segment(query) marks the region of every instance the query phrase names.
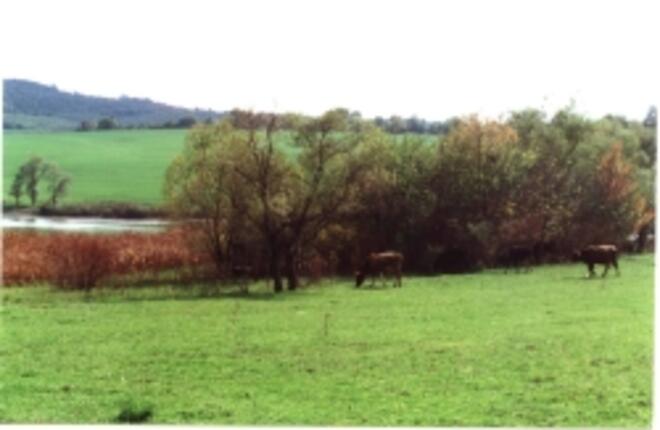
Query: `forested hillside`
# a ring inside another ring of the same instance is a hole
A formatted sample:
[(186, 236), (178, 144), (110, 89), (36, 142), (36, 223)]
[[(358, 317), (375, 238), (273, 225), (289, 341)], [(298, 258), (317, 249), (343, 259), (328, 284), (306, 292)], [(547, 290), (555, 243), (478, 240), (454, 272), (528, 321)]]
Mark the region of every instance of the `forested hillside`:
[(160, 126), (167, 123), (176, 123), (184, 118), (192, 118), (198, 121), (212, 120), (222, 116), (221, 112), (206, 110), (180, 108), (144, 99), (128, 97), (112, 98), (97, 97), (61, 91), (56, 87), (29, 81), (12, 79), (3, 81), (4, 87), (3, 107), (4, 111), (4, 129), (41, 129), (50, 130), (79, 128), (82, 122), (95, 123), (105, 118), (111, 118), (121, 127), (133, 127), (142, 126), (147, 127)]

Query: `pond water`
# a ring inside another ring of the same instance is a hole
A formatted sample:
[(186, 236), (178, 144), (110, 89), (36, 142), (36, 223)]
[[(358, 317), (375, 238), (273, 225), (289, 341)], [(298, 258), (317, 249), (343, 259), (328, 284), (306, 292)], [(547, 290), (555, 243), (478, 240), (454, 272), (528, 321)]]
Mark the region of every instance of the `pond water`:
[(4, 230), (22, 229), (58, 231), (65, 232), (98, 233), (149, 232), (155, 233), (163, 231), (173, 222), (160, 219), (142, 219), (136, 220), (128, 219), (106, 218), (72, 217), (49, 217), (25, 215), (8, 214), (4, 214), (0, 220), (0, 227)]

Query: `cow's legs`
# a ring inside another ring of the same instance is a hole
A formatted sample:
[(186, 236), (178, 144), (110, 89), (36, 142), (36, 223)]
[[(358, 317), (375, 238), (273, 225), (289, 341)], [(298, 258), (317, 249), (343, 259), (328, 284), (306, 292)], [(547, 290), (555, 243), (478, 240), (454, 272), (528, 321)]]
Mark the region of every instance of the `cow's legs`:
[(594, 265), (595, 267), (594, 263), (588, 263), (588, 268), (589, 272), (588, 277), (591, 277), (595, 276)]
[(396, 282), (395, 286), (397, 284), (400, 289), (402, 286), (402, 276), (400, 271), (395, 271), (394, 273), (394, 277)]
[(617, 276), (621, 275), (620, 274), (619, 268), (618, 267), (618, 263), (616, 259), (614, 259), (612, 263), (614, 267), (616, 270)]
[(602, 272), (602, 277), (605, 277), (609, 269), (610, 265), (610, 263), (605, 263), (605, 267), (603, 273)]

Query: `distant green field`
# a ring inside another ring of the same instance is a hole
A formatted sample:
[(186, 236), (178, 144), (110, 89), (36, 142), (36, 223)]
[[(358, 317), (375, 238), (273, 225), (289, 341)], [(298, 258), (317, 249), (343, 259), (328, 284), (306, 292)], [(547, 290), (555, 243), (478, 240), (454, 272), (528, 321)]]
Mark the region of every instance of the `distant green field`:
[(96, 132), (27, 133), (13, 132), (4, 134), (3, 186), (5, 199), (9, 201), (8, 191), (14, 175), (21, 164), (34, 155), (56, 163), (64, 170), (72, 175), (73, 179), (69, 196), (62, 201), (71, 203), (105, 201), (109, 200), (153, 204), (162, 202), (162, 186), (166, 168), (173, 159), (182, 149), (186, 130), (122, 130), (120, 131)]
[(93, 292), (89, 297), (76, 293), (60, 293), (44, 288), (2, 288), (0, 347), (0, 423), (109, 423), (124, 411), (151, 412), (151, 423), (471, 426), (649, 427), (651, 416), (653, 300), (653, 257), (648, 255), (621, 259), (622, 276), (585, 280), (583, 265), (544, 266), (519, 275), (495, 270), (471, 275), (404, 278), (403, 288), (353, 288), (350, 280), (329, 281), (317, 287), (275, 296), (262, 288), (248, 296), (201, 297), (192, 287), (167, 287)]
[[(157, 205), (163, 202), (162, 192), (166, 169), (172, 161), (182, 150), (187, 130), (120, 130), (100, 132), (5, 132), (3, 138), (3, 180), (4, 200), (14, 203), (8, 193), (14, 176), (20, 165), (34, 155), (56, 163), (73, 177), (70, 193), (62, 203), (90, 203), (102, 201), (117, 201)], [(291, 145), (292, 138), (290, 132), (279, 132), (275, 143), (292, 156), (297, 152)], [(27, 197), (22, 202), (27, 204)]]

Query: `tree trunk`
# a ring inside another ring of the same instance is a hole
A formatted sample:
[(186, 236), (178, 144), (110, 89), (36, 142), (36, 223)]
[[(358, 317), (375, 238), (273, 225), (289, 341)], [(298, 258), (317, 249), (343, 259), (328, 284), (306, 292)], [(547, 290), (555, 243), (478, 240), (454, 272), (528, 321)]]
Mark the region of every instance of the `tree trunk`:
[(216, 273), (218, 277), (222, 277), (226, 270), (225, 265), (225, 258), (220, 239), (217, 234), (217, 229), (214, 227), (210, 232), (206, 232), (206, 239), (208, 242), (208, 248), (212, 257), (214, 265), (216, 269)]
[(283, 286), (281, 277), (278, 275), (273, 277), (274, 285), (274, 291), (275, 293), (279, 293), (283, 292)]
[(636, 253), (640, 253), (644, 252), (650, 227), (650, 224), (646, 224), (639, 230), (638, 235), (636, 247)]
[(294, 251), (290, 251), (287, 252), (285, 261), (286, 265), (286, 272), (288, 287), (288, 291), (293, 291), (297, 289), (299, 285), (298, 275), (296, 269), (296, 257)]
[(270, 254), (270, 275), (274, 282), (274, 292), (279, 293), (283, 291), (283, 287), (280, 269), (280, 259), (279, 252), (276, 247), (272, 247)]

